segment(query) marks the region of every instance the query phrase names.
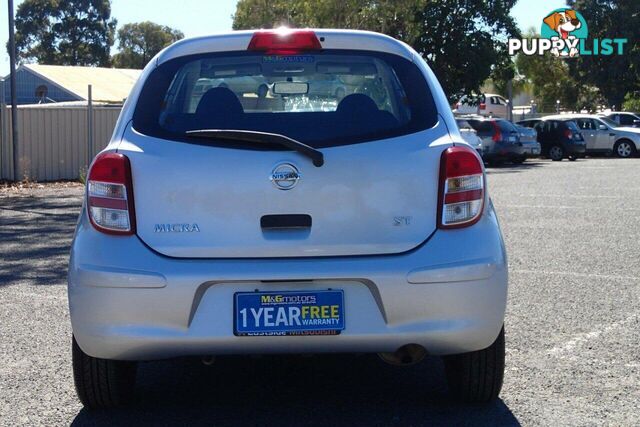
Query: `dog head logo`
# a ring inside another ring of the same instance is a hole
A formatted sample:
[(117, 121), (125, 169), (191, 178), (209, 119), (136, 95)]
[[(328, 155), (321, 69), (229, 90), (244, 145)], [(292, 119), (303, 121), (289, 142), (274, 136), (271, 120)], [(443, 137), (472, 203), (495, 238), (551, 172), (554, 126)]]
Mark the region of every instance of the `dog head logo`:
[(577, 12), (571, 9), (567, 9), (563, 11), (557, 11), (546, 17), (543, 21), (546, 24), (560, 35), (562, 39), (567, 39), (571, 33), (580, 28), (582, 24), (577, 16)]
[[(543, 19), (541, 31), (541, 37), (553, 40), (561, 39), (567, 41), (571, 41), (577, 39), (586, 39), (588, 35), (587, 23), (584, 18), (580, 13), (572, 9), (563, 8), (555, 10)], [(562, 50), (554, 49), (552, 53), (557, 56), (576, 56), (578, 53), (578, 49), (574, 47)]]

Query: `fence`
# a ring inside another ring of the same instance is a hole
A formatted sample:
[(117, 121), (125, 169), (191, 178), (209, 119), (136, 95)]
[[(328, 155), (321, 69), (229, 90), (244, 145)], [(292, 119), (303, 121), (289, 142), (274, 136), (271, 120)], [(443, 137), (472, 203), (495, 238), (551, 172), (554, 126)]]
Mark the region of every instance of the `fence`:
[[(92, 111), (92, 133), (90, 138), (89, 125), (88, 106), (58, 106), (50, 104), (41, 106), (18, 106), (18, 133), (19, 137), (18, 154), (18, 175), (14, 174), (11, 132), (10, 107), (0, 109), (0, 179), (12, 180), (16, 177), (36, 181), (49, 181), (65, 179), (77, 179), (90, 162), (89, 158), (104, 148), (110, 139), (118, 117), (121, 107), (93, 106)], [(89, 141), (93, 141), (92, 147), (89, 147)]]

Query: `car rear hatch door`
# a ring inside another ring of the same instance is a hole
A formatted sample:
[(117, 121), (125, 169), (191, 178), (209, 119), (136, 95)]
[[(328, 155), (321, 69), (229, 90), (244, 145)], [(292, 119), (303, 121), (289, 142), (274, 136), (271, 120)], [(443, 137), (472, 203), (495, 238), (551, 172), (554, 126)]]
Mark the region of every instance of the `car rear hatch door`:
[[(212, 44), (189, 47), (199, 55), (171, 56), (171, 50), (162, 55), (168, 59), (149, 74), (137, 99), (132, 124), (125, 130), (119, 150), (131, 159), (138, 236), (151, 248), (168, 256), (193, 258), (300, 257), (402, 253), (424, 243), (436, 228), (439, 162), (442, 150), (451, 144), (447, 128), (440, 119), (425, 76), (402, 45), (389, 38), (365, 33), (325, 33), (319, 38), (310, 30), (299, 30), (283, 38), (280, 32), (257, 32), (251, 40), (247, 51), (207, 52), (200, 49)], [(271, 133), (311, 147), (324, 157), (324, 164), (315, 163), (301, 151), (259, 141), (240, 141), (213, 135), (209, 131)], [(342, 82), (340, 89), (315, 92), (309, 89), (317, 82)], [(249, 77), (260, 84), (237, 91), (237, 81)], [(270, 90), (259, 89), (265, 83)], [(332, 43), (340, 48), (326, 48)]]
[[(386, 254), (408, 251), (423, 243), (436, 229), (438, 175), (440, 155), (449, 138), (444, 125), (411, 135), (365, 143), (322, 149), (325, 160), (323, 167), (317, 167), (306, 157), (294, 151), (259, 151), (174, 142), (142, 135), (129, 128), (119, 150), (131, 160), (138, 236), (151, 248), (167, 256), (197, 258), (258, 257), (289, 257)], [(300, 176), (292, 189), (282, 190), (272, 179), (279, 171), (290, 171), (293, 166)], [(291, 215), (308, 216), (309, 223), (302, 222)]]

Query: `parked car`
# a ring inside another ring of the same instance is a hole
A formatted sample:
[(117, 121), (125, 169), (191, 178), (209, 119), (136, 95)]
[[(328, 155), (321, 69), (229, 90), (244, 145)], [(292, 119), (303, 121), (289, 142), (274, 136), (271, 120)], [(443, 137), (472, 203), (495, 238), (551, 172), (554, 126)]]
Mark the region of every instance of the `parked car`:
[(340, 78), (333, 76), (318, 76), (322, 78), (308, 82), (309, 84), (307, 96), (318, 96), (333, 97), (339, 101), (347, 95), (347, 86)]
[(453, 112), (459, 114), (475, 114), (483, 116), (502, 118), (508, 118), (508, 101), (502, 96), (494, 94), (482, 94), (475, 96), (463, 96), (457, 104)]
[(482, 156), (482, 140), (478, 136), (476, 131), (466, 120), (462, 119), (455, 119), (462, 138)]
[(640, 129), (629, 127), (622, 127), (615, 122), (605, 117), (596, 115), (580, 114), (575, 114), (571, 115), (551, 116), (553, 118), (570, 119), (576, 122), (586, 142), (586, 154), (593, 153), (615, 154), (618, 157), (625, 158), (634, 157), (640, 148)]
[(541, 144), (537, 140), (537, 132), (535, 129), (521, 126), (516, 124), (515, 126), (519, 134), (519, 138), (524, 148), (525, 154), (518, 161), (523, 162), (528, 158), (532, 158), (539, 157), (541, 153)]
[(598, 114), (615, 122), (622, 127), (640, 127), (640, 115), (636, 113), (626, 112), (610, 112)]
[(504, 161), (510, 161), (514, 163), (521, 163), (526, 159), (527, 153), (520, 139), (518, 131), (512, 123), (506, 120), (500, 119), (476, 117), (466, 119), (469, 123), (477, 132), (482, 141), (483, 151), (483, 159), (490, 164), (497, 163)]
[[(148, 64), (122, 110), (110, 143), (94, 160), (88, 173), (84, 205), (72, 244), (68, 282), (74, 380), (80, 401), (89, 409), (116, 406), (130, 401), (135, 381), (136, 362), (190, 355), (207, 357), (224, 354), (378, 352), (384, 360), (397, 365), (416, 363), (426, 354), (442, 356), (451, 392), (465, 401), (486, 402), (498, 397), (503, 378), (505, 349), (503, 325), (507, 293), (507, 264), (500, 228), (485, 185), (487, 179), (480, 156), (467, 145), (457, 144), (456, 124), (443, 91), (421, 55), (402, 42), (370, 31), (307, 30), (239, 32), (180, 41), (162, 51)], [(278, 97), (305, 90), (304, 83), (284, 82), (272, 90), (273, 97), (247, 112), (231, 89), (219, 86), (207, 89), (193, 112), (187, 100), (202, 73), (216, 67), (233, 76), (237, 67), (260, 69), (262, 78), (294, 74), (312, 82), (329, 66), (356, 81), (375, 78), (389, 96), (381, 105), (363, 93), (348, 94), (333, 109), (319, 104), (314, 111), (290, 109)], [(517, 141), (517, 133), (504, 127), (504, 137)]]
[(571, 162), (585, 156), (586, 148), (586, 143), (579, 129), (574, 121), (563, 116), (555, 118), (546, 118), (537, 122), (534, 127), (537, 132), (537, 140), (541, 145), (542, 155), (549, 158), (554, 161), (560, 161), (567, 157)]

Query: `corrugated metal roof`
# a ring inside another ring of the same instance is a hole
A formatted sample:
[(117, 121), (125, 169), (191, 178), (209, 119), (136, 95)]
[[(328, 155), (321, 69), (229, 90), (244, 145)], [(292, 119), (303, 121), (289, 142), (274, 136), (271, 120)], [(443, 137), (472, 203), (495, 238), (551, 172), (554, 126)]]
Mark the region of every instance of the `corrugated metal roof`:
[(26, 64), (22, 66), (41, 77), (54, 83), (86, 100), (87, 96), (87, 87), (91, 83), (93, 100), (100, 102), (108, 102), (117, 103), (121, 102), (128, 96), (131, 89), (143, 70), (109, 68), (93, 67)]

